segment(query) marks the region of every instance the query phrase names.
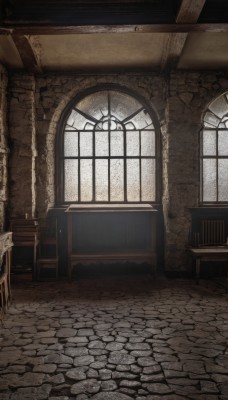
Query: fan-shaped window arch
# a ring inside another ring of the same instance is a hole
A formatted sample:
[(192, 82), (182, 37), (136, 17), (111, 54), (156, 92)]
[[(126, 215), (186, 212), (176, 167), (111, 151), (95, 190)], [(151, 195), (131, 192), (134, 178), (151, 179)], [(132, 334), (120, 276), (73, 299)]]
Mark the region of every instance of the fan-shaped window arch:
[(85, 94), (71, 103), (71, 108), (63, 122), (60, 135), (60, 155), (62, 160), (61, 167), (61, 179), (60, 183), (61, 191), (59, 195), (61, 203), (115, 203), (156, 202), (158, 198), (158, 136), (154, 114), (145, 103), (127, 92), (113, 87), (106, 86)]
[(228, 93), (225, 93), (214, 100), (209, 106), (205, 113), (203, 122), (204, 127), (201, 133), (200, 153), (201, 163), (201, 202), (206, 203), (228, 203), (228, 120)]

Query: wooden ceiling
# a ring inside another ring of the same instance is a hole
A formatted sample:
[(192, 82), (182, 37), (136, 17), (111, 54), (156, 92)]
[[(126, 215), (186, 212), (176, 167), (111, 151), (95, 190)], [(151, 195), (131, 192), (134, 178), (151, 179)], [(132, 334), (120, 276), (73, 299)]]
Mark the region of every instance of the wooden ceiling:
[(17, 70), (26, 70), (34, 72), (57, 71), (93, 72), (122, 71), (139, 71), (165, 70), (173, 68), (184, 69), (228, 69), (228, 0), (91, 0), (2, 0), (0, 11), (0, 60), (8, 69)]

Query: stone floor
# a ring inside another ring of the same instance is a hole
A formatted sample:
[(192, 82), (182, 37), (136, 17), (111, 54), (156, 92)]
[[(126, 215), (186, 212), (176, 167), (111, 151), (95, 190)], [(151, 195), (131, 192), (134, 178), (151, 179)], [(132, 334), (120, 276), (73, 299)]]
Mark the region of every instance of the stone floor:
[(5, 318), (4, 325), (0, 330), (0, 400), (34, 400), (38, 399), (63, 400), (179, 400), (183, 399), (202, 400), (228, 400), (228, 295), (224, 288), (211, 280), (203, 280), (199, 286), (191, 280), (174, 280), (159, 277), (155, 282), (147, 271), (137, 270), (125, 270), (86, 272), (79, 274), (74, 282), (32, 282), (30, 277), (14, 276), (13, 281), (13, 301)]

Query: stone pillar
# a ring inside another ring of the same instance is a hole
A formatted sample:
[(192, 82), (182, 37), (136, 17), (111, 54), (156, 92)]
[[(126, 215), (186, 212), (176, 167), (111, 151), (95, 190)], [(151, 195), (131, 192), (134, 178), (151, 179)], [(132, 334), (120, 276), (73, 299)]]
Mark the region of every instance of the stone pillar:
[(198, 206), (199, 176), (199, 142), (200, 120), (203, 109), (195, 106), (194, 99), (198, 93), (198, 74), (178, 74), (172, 73), (170, 80), (169, 94), (167, 99), (166, 120), (166, 137), (163, 141), (164, 179), (164, 194), (163, 198), (166, 239), (165, 252), (165, 262), (167, 271), (186, 271), (190, 267), (188, 249), (189, 241), (190, 219), (190, 208)]
[(21, 216), (28, 212), (29, 217), (34, 217), (36, 204), (35, 188), (36, 180), (35, 171), (36, 149), (36, 144), (35, 105), (35, 77), (31, 74), (16, 74), (11, 77), (10, 82), (9, 118), (10, 148), (10, 182), (9, 186), (10, 196), (10, 217), (15, 216)]
[(5, 220), (5, 207), (8, 199), (7, 182), (7, 165), (8, 157), (7, 136), (7, 124), (6, 120), (7, 110), (7, 89), (8, 79), (6, 70), (0, 64), (0, 231), (4, 230)]

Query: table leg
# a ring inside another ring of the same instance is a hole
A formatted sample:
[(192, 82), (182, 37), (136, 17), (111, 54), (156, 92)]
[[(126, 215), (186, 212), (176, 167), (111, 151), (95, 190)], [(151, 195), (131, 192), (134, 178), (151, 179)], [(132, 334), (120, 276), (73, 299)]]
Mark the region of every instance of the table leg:
[(200, 274), (200, 260), (198, 257), (196, 260), (196, 283), (199, 284)]

